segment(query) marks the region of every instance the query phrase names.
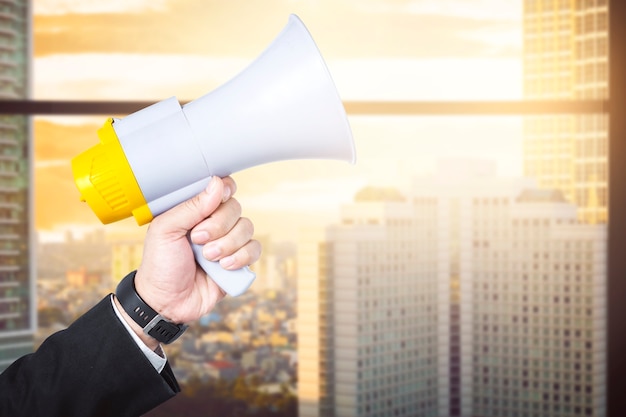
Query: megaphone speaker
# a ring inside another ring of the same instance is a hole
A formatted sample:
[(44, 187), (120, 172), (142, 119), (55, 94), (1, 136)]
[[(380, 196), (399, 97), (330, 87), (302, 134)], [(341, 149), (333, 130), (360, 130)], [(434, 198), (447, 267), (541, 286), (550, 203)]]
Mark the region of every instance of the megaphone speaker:
[[(355, 148), (345, 110), (326, 65), (313, 39), (300, 19), (291, 14), (287, 25), (263, 53), (236, 77), (209, 93), (182, 106), (174, 96), (122, 118), (109, 118), (97, 133), (101, 142), (72, 159), (73, 175), (81, 196), (104, 224), (133, 216), (139, 225), (147, 224), (156, 216), (201, 192), (208, 184), (212, 175), (223, 177), (250, 167), (281, 160), (304, 159), (334, 159), (355, 163)], [(196, 260), (216, 283), (229, 295), (236, 296), (247, 290), (256, 275), (248, 268), (234, 271), (223, 270), (217, 262), (207, 261), (202, 255), (200, 245), (192, 245)]]

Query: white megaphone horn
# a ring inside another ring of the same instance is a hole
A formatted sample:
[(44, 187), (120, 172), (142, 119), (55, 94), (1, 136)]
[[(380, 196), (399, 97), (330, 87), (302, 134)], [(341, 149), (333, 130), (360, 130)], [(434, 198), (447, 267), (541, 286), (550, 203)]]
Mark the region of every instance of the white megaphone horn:
[[(355, 163), (355, 148), (344, 108), (325, 63), (307, 29), (297, 16), (291, 15), (287, 24), (275, 40), (252, 64), (233, 79), (215, 90), (183, 106), (173, 97), (149, 106), (122, 119), (110, 118), (98, 132), (100, 143), (72, 159), (72, 171), (82, 198), (105, 224), (133, 216), (139, 225), (147, 224), (156, 216), (201, 192), (208, 184), (212, 175), (223, 177), (246, 168), (275, 161), (293, 159), (336, 159)], [(196, 261), (223, 290), (232, 296), (241, 295), (250, 285), (256, 276), (248, 267), (233, 272), (222, 269), (219, 263), (206, 260), (202, 255), (202, 246), (192, 244)]]

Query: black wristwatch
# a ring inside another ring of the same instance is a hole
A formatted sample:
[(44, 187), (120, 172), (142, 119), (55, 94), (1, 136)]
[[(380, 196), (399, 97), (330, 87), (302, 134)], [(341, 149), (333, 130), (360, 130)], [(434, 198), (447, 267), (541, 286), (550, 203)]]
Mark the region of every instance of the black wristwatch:
[(152, 309), (136, 292), (134, 282), (136, 271), (132, 271), (118, 284), (116, 291), (116, 295), (121, 305), (129, 316), (142, 328), (144, 332), (157, 340), (165, 344), (171, 343), (183, 334), (188, 326), (183, 324), (177, 324), (170, 321), (165, 318)]

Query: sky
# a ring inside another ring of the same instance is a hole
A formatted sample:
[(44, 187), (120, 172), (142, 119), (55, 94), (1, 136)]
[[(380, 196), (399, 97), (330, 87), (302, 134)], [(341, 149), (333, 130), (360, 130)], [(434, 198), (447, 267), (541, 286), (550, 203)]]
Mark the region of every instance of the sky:
[[(476, 100), (521, 98), (521, 0), (114, 0), (105, 2), (88, 0), (38, 0), (34, 2), (32, 94), (35, 99), (132, 100), (160, 101), (173, 95), (185, 102), (209, 93), (242, 71), (274, 40), (292, 12), (302, 19), (320, 48), (342, 100)], [(463, 156), (496, 159), (504, 175), (520, 174), (521, 138), (519, 117), (370, 117), (354, 115), (349, 118), (357, 151), (356, 165), (335, 161), (287, 161), (253, 168), (234, 174), (245, 214), (254, 220), (257, 232), (287, 239), (301, 223), (332, 221), (340, 205), (350, 201), (357, 190), (370, 184), (405, 186), (411, 176), (430, 172), (439, 158)], [(67, 228), (78, 230), (99, 225), (95, 216), (79, 199), (71, 174), (70, 159), (97, 142), (96, 130), (110, 115), (83, 117), (37, 117), (35, 123), (35, 176), (37, 207), (36, 226), (43, 236), (51, 237)], [(135, 230), (133, 220), (106, 227)]]

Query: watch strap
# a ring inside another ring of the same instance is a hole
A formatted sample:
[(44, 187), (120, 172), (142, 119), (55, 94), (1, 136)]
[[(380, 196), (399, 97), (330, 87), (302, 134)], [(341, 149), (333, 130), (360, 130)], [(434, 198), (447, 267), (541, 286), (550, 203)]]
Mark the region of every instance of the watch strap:
[(171, 343), (177, 339), (187, 329), (187, 325), (174, 323), (168, 320), (159, 314), (146, 303), (143, 300), (136, 291), (134, 281), (136, 271), (133, 271), (125, 277), (119, 283), (116, 290), (116, 296), (121, 305), (126, 312), (143, 330), (147, 334), (159, 341), (165, 344)]

